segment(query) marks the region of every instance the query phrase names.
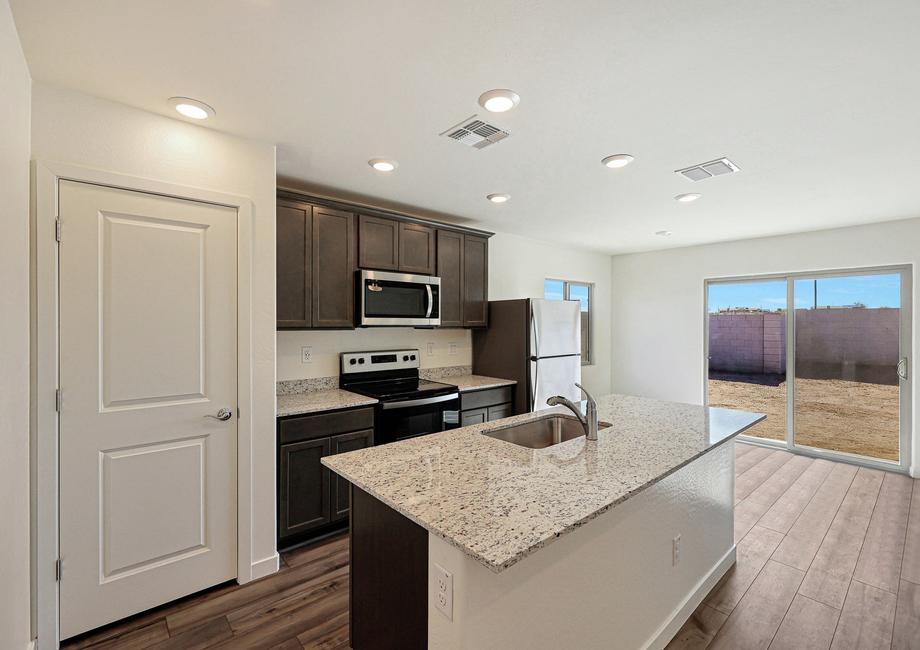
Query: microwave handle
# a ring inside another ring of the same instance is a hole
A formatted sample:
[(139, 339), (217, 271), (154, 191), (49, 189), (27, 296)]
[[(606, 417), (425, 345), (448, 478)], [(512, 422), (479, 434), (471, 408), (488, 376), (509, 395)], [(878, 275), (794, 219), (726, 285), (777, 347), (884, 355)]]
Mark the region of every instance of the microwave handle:
[(430, 318), (433, 308), (433, 292), (430, 284), (426, 283), (426, 287), (428, 300), (428, 305), (426, 313), (425, 318)]

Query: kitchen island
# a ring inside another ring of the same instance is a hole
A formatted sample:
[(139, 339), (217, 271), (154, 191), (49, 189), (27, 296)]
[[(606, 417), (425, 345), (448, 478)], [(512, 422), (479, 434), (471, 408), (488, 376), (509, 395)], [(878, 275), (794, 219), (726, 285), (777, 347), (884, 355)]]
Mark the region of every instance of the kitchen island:
[(532, 449), (484, 435), (507, 427), (568, 412), (558, 408), (325, 458), (322, 463), (352, 483), (351, 538), (351, 643), (353, 648), (647, 648), (662, 648), (734, 561), (733, 524), (734, 451), (726, 442), (763, 419), (764, 415), (610, 394), (597, 400), (599, 418), (609, 423), (592, 442), (581, 436), (541, 449)]

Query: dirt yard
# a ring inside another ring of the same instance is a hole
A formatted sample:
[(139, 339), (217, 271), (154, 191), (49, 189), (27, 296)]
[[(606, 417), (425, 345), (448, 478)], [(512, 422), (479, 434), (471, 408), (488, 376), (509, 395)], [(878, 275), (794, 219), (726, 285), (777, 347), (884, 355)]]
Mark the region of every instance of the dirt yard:
[[(894, 386), (837, 380), (797, 379), (795, 419), (796, 444), (897, 461), (899, 457), (899, 388)], [(786, 402), (786, 384), (780, 376), (762, 375), (713, 375), (709, 382), (710, 405), (738, 408), (766, 413), (767, 419), (750, 430), (750, 434), (758, 437), (781, 440), (785, 438)]]

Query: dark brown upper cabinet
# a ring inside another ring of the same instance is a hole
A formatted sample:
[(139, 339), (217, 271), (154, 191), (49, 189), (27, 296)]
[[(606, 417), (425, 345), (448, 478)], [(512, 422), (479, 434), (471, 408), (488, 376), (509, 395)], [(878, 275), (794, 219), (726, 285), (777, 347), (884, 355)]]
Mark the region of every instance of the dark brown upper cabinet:
[(445, 230), (437, 230), (437, 274), (440, 278), (440, 304), (441, 327), (463, 327), (463, 268), (464, 234), (458, 232)]
[(355, 220), (353, 214), (329, 208), (314, 206), (313, 211), (313, 235), (312, 239), (313, 261), (312, 275), (313, 279), (313, 328), (354, 328), (354, 280), (356, 267), (355, 260)]
[(277, 206), (276, 242), (277, 246), (277, 327), (283, 329), (326, 328), (354, 328), (355, 217), (352, 213), (299, 202), (279, 200)]
[(431, 276), (435, 274), (436, 264), (436, 233), (434, 228), (425, 225), (408, 222), (399, 222), (399, 271), (407, 273), (413, 273)]
[(282, 328), (305, 328), (312, 327), (312, 207), (290, 204), (279, 201), (277, 207), (276, 241), (277, 271), (277, 327)]
[(488, 323), (488, 238), (481, 237), (465, 234), (463, 252), (463, 278), (462, 282), (463, 300), (463, 327), (486, 327)]
[(436, 266), (436, 236), (434, 227), (382, 217), (359, 215), (358, 232), (358, 264), (360, 268), (430, 275), (434, 274)]
[(487, 327), (488, 310), (488, 235), (458, 226), (444, 225), (373, 208), (279, 189), (277, 204), (277, 324), (278, 329), (355, 328), (355, 271), (360, 268), (439, 276), (441, 280), (441, 327)]
[(400, 224), (397, 220), (364, 215), (359, 215), (358, 236), (358, 267), (380, 270), (398, 271), (399, 266), (399, 228)]

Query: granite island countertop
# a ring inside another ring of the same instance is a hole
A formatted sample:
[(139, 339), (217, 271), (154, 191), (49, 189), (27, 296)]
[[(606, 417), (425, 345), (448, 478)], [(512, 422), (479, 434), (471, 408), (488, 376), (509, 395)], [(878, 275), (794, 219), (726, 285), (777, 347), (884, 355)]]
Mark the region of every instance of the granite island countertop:
[(363, 406), (369, 406), (378, 403), (377, 399), (340, 389), (323, 390), (277, 395), (277, 402), (276, 417), (305, 414)]
[(622, 395), (608, 395), (598, 399), (598, 418), (613, 425), (599, 431), (598, 441), (587, 441), (583, 436), (537, 451), (485, 436), (481, 432), (569, 411), (560, 407), (323, 458), (322, 463), (374, 497), (450, 543), (495, 572), (502, 571), (548, 543), (644, 490), (765, 418), (763, 414), (669, 402)]

